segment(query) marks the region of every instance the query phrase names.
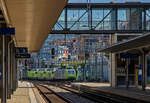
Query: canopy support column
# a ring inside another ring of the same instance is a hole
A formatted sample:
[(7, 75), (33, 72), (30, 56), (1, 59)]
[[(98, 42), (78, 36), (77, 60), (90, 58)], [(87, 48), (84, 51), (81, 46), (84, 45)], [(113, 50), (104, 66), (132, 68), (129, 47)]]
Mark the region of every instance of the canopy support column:
[(126, 86), (127, 90), (129, 86), (129, 74), (128, 76), (129, 70), (129, 58), (127, 58), (126, 61)]
[(117, 80), (116, 73), (117, 69), (116, 71), (117, 67), (117, 55), (114, 53), (112, 53), (111, 60), (111, 78), (112, 76), (111, 81), (111, 85), (112, 87), (116, 87), (117, 85), (117, 81), (116, 78)]
[(142, 90), (145, 91), (146, 85), (146, 54), (149, 52), (143, 48), (142, 49), (142, 61), (143, 65), (142, 72)]
[(5, 62), (6, 59), (5, 58), (6, 53), (5, 55), (5, 37), (6, 36), (2, 35), (2, 39), (3, 43), (2, 41), (3, 45), (2, 44), (3, 52), (2, 56), (3, 54), (2, 59), (3, 64), (1, 65), (3, 65), (2, 70), (2, 103), (6, 103), (6, 77), (5, 64), (6, 60)]

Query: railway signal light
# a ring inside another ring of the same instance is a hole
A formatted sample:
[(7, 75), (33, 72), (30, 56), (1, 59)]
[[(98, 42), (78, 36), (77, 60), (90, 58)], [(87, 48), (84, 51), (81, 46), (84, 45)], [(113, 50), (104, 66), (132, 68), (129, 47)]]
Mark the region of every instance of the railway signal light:
[(28, 64), (28, 61), (26, 59), (25, 61), (25, 66), (29, 65)]
[(51, 53), (53, 55), (55, 55), (55, 48), (52, 48)]
[(52, 48), (51, 50), (52, 58), (54, 58), (55, 52), (55, 48)]

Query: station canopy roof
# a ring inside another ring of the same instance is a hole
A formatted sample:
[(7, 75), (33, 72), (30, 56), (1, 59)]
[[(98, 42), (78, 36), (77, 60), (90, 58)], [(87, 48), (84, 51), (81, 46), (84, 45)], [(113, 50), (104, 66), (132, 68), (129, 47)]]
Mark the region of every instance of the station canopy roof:
[(150, 33), (146, 34), (144, 34), (140, 36), (136, 37), (132, 39), (129, 39), (129, 40), (114, 44), (112, 46), (105, 48), (99, 49), (96, 51), (100, 52), (111, 53), (115, 53), (127, 51), (134, 50), (140, 48), (146, 48), (150, 46)]
[(10, 19), (6, 22), (13, 27), (15, 27), (16, 31), (15, 38), (17, 47), (27, 47), (30, 52), (35, 52), (39, 51), (42, 45), (56, 22), (63, 9), (67, 3), (67, 0), (0, 0), (5, 2), (2, 4), (6, 6), (3, 6), (4, 13), (6, 10), (8, 14), (7, 16), (7, 14), (4, 16)]

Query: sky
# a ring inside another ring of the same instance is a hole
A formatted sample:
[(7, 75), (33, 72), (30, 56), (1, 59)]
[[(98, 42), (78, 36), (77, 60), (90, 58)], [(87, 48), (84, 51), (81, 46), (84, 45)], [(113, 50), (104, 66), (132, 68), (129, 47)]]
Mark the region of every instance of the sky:
[[(91, 0), (91, 2), (97, 2), (101, 3), (112, 2), (112, 1), (117, 2), (128, 2), (132, 1), (133, 2), (150, 2), (150, 0)], [(82, 2), (80, 3), (84, 2), (87, 2), (87, 0), (70, 0), (68, 1), (73, 3)]]

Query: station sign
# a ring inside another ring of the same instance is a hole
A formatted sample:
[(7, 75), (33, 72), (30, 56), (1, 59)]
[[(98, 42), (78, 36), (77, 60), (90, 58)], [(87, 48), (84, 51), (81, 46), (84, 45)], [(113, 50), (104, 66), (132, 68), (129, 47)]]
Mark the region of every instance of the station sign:
[(21, 58), (19, 59), (24, 58), (30, 58), (32, 56), (28, 53), (28, 49), (25, 47), (16, 47), (15, 50), (15, 58)]
[(120, 58), (138, 58), (139, 56), (139, 54), (133, 54), (125, 53), (121, 53), (120, 56)]
[(15, 28), (0, 28), (0, 35), (15, 35)]

